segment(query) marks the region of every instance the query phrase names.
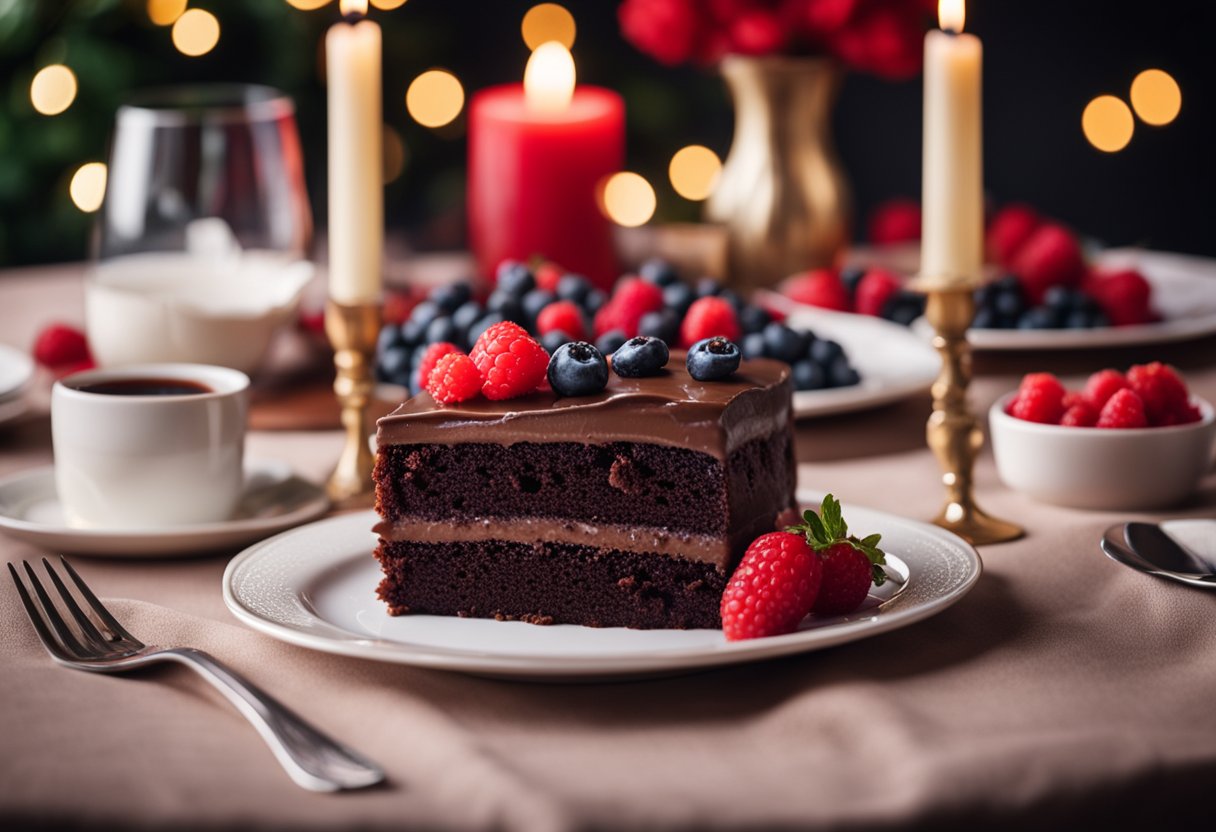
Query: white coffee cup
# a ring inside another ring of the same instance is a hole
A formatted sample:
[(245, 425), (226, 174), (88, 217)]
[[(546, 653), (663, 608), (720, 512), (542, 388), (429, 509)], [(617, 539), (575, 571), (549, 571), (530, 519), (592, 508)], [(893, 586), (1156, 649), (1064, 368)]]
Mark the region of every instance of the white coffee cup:
[[(216, 522), (231, 518), (241, 494), (249, 377), (237, 370), (201, 364), (146, 364), (78, 372), (55, 383), (52, 393), (51, 415), (57, 492), (70, 526), (104, 528), (146, 528)], [(164, 382), (161, 392), (152, 392), (150, 382)]]

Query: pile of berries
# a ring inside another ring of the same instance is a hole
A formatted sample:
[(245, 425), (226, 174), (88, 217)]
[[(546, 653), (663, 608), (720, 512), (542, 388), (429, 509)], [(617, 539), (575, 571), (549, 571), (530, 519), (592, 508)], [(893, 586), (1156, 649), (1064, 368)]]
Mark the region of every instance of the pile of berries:
[(1024, 376), (1017, 392), (1005, 408), (1012, 417), (1034, 422), (1072, 427), (1091, 427), (1120, 429), (1174, 426), (1201, 421), (1201, 410), (1192, 402), (1187, 386), (1174, 368), (1158, 362), (1145, 365), (1134, 365), (1124, 374), (1112, 369), (1105, 369), (1090, 375), (1082, 391), (1068, 391), (1057, 377), (1049, 373), (1035, 373)]
[(724, 637), (730, 641), (784, 634), (794, 631), (806, 615), (828, 616), (845, 615), (857, 609), (865, 601), (871, 585), (882, 585), (886, 580), (884, 552), (878, 548), (880, 534), (860, 538), (850, 535), (839, 504), (830, 493), (824, 499), (818, 514), (810, 510), (803, 513), (802, 523), (761, 536), (751, 543), (725, 588), (720, 605)]
[(632, 337), (644, 336), (659, 340), (668, 348), (692, 349), (701, 342), (718, 337), (742, 348), (742, 357), (772, 357), (791, 363), (797, 389), (808, 390), (857, 384), (861, 379), (838, 344), (786, 326), (761, 307), (745, 303), (736, 293), (709, 277), (692, 284), (682, 282), (669, 264), (655, 259), (643, 265), (638, 274), (621, 277), (610, 296), (581, 276), (566, 273), (552, 262), (533, 268), (512, 260), (499, 266), (495, 289), (482, 301), (477, 299), (469, 282), (440, 286), (412, 308), (398, 299), (391, 303), (401, 320), (395, 322), (385, 310), (387, 323), (380, 334), (376, 372), (379, 380), (408, 387), (412, 396), (425, 388), (427, 379), (419, 370), (429, 345), (445, 342), (462, 351), (469, 350), (489, 327), (508, 320), (523, 328), (552, 356), (566, 343), (581, 341), (593, 345), (601, 356), (611, 356)]
[(879, 317), (907, 326), (924, 313), (925, 300), (924, 296), (904, 288), (903, 281), (890, 271), (877, 267), (865, 268), (850, 266), (838, 271), (826, 268), (814, 270), (792, 276), (782, 283), (781, 292), (796, 302), (842, 312), (851, 312)]

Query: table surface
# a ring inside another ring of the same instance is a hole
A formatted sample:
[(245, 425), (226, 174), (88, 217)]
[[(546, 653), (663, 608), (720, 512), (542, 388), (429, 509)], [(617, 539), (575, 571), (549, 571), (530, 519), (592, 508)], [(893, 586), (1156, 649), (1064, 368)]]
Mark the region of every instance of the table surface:
[[(390, 779), (385, 788), (325, 797), (294, 787), (242, 719), (194, 675), (173, 668), (131, 676), (98, 676), (59, 669), (43, 652), (7, 579), (0, 588), (0, 738), (0, 821), (25, 826), (310, 829), (351, 827), (472, 829), (853, 827), (1073, 825), (1079, 820), (1163, 824), (1206, 812), (1194, 797), (1216, 772), (1216, 595), (1135, 573), (1106, 559), (1096, 547), (1102, 530), (1116, 521), (1216, 515), (1216, 475), (1209, 474), (1192, 500), (1167, 513), (1091, 513), (1036, 503), (1000, 485), (987, 450), (975, 470), (979, 500), (990, 512), (1025, 523), (1031, 533), (1020, 541), (981, 548), (986, 573), (962, 602), (928, 621), (862, 642), (794, 658), (655, 681), (564, 686), (504, 682), (336, 657), (280, 643), (237, 624), (221, 602), (220, 577), (231, 553), (159, 563), (76, 558), (80, 572), (134, 632), (157, 642), (189, 644), (214, 653), (320, 726), (385, 765)], [(801, 423), (798, 432), (799, 484), (835, 492), (842, 500), (914, 518), (932, 517), (940, 502), (939, 471), (922, 438), (929, 402), (918, 399), (880, 410)], [(1216, 340), (1164, 347), (1079, 354), (981, 357), (971, 399), (979, 413), (1030, 369), (1054, 369), (1074, 383), (1090, 370), (1160, 357), (1184, 368), (1196, 393), (1216, 400)], [(26, 349), (42, 324), (82, 320), (81, 268), (72, 266), (0, 274), (0, 341)], [(336, 431), (252, 431), (249, 453), (289, 461), (306, 477), (323, 479), (341, 444)], [(30, 418), (0, 430), (0, 477), (51, 462), (46, 377), (40, 377)], [(0, 537), (0, 553), (9, 563), (44, 555), (34, 546)]]

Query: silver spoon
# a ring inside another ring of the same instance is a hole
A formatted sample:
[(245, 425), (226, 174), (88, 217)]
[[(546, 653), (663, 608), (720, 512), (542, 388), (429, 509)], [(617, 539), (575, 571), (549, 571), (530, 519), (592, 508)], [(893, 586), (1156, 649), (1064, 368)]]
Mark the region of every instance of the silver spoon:
[(1180, 571), (1164, 568), (1159, 564), (1149, 560), (1142, 554), (1127, 546), (1126, 524), (1119, 524), (1106, 529), (1101, 541), (1101, 550), (1113, 560), (1136, 570), (1182, 583), (1188, 585), (1208, 589), (1216, 589), (1216, 574), (1205, 572)]

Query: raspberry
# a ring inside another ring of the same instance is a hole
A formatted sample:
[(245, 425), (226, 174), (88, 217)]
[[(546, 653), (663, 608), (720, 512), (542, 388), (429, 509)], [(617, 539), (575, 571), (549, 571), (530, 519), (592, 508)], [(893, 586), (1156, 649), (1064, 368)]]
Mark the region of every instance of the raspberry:
[(680, 340), (685, 349), (704, 339), (720, 336), (730, 341), (740, 341), (741, 333), (734, 307), (727, 301), (719, 297), (709, 296), (695, 300), (688, 310), (680, 327)]
[(1096, 425), (1099, 413), (1096, 409), (1087, 402), (1079, 402), (1067, 408), (1060, 420), (1059, 424), (1063, 426), (1076, 427), (1092, 427)]
[(1071, 232), (1059, 225), (1045, 224), (1036, 229), (1019, 249), (1011, 265), (1012, 271), (1017, 274), (1031, 305), (1042, 304), (1047, 289), (1057, 285), (1076, 285), (1084, 275), (1084, 264), (1077, 240)]
[(818, 269), (790, 277), (782, 286), (783, 293), (796, 302), (841, 311), (851, 311), (851, 305), (847, 288), (841, 280), (838, 273), (829, 269)]
[(880, 317), (888, 301), (902, 289), (902, 282), (889, 272), (879, 268), (874, 268), (867, 271), (858, 283), (855, 295), (855, 312)]
[(1101, 428), (1143, 428), (1149, 426), (1143, 403), (1139, 396), (1129, 388), (1115, 392), (1102, 408), (1095, 426)]
[(441, 356), (427, 379), (426, 388), (437, 403), (444, 404), (462, 402), (476, 397), (482, 388), (482, 377), (472, 359), (458, 351)]
[(418, 387), (425, 387), (435, 366), (443, 356), (461, 351), (455, 345), (449, 342), (436, 342), (426, 347), (420, 360), (417, 370)]
[(1023, 379), (1016, 395), (1009, 405), (1007, 411), (1009, 415), (1020, 419), (1047, 424), (1058, 424), (1064, 413), (1064, 400), (1066, 392), (1063, 386), (1055, 376), (1049, 373), (1035, 373), (1026, 375)]
[(535, 269), (534, 274), (538, 288), (550, 292), (555, 292), (558, 282), (565, 273), (564, 269), (554, 263), (547, 262), (540, 265)]
[(1172, 367), (1158, 362), (1132, 366), (1127, 373), (1128, 386), (1136, 393), (1142, 402), (1149, 423), (1155, 426), (1160, 425), (1175, 424), (1178, 417), (1184, 414), (1189, 404), (1189, 393), (1185, 384)]
[(66, 324), (52, 323), (41, 330), (36, 338), (33, 350), (33, 356), (38, 363), (51, 368), (76, 364), (92, 360), (86, 337), (80, 330)]
[(573, 340), (582, 340), (587, 337), (586, 324), (581, 310), (577, 304), (567, 300), (551, 303), (544, 307), (537, 316), (536, 330), (538, 335), (542, 336), (552, 332), (559, 331), (563, 332)]
[(921, 211), (919, 202), (909, 199), (891, 199), (877, 206), (870, 216), (867, 228), (869, 241), (877, 245), (887, 245), (918, 241), (921, 235)]
[(986, 246), (989, 258), (1007, 268), (1013, 263), (1018, 253), (1040, 224), (1041, 220), (1035, 211), (1028, 206), (1019, 204), (1010, 204), (998, 211), (989, 224), (986, 233)]
[(723, 593), (721, 603), (723, 633), (728, 641), (784, 634), (793, 631), (810, 610), (818, 594), (823, 566), (805, 539), (799, 535), (786, 532), (772, 532), (759, 537), (749, 546)]
[(1114, 326), (1122, 326), (1148, 323), (1155, 319), (1151, 306), (1152, 285), (1137, 271), (1129, 269), (1111, 273), (1094, 273), (1085, 285), (1086, 292), (1094, 298)]
[(483, 378), (482, 393), (490, 400), (501, 400), (513, 398), (534, 391), (545, 376), (550, 356), (542, 346), (520, 326), (510, 320), (490, 325), (478, 339), (470, 353), (470, 357)]
[(1105, 369), (1094, 373), (1088, 378), (1082, 395), (1085, 401), (1095, 410), (1100, 410), (1115, 392), (1128, 387), (1128, 382), (1123, 374), (1113, 369)]
[(663, 305), (663, 289), (639, 277), (622, 278), (608, 302), (596, 313), (594, 325), (596, 337), (614, 329), (620, 329), (628, 338), (638, 335), (638, 325), (645, 314), (661, 309)]

